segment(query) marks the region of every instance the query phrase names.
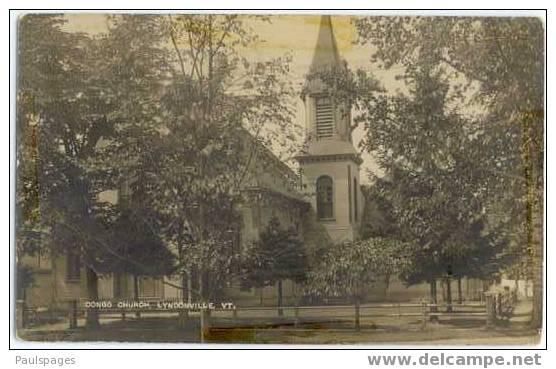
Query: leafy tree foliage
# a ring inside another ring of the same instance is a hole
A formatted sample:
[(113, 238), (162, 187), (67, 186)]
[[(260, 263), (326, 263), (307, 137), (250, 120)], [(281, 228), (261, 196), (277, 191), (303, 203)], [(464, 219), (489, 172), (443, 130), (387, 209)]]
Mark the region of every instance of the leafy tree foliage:
[(174, 269), (175, 257), (161, 230), (166, 220), (152, 205), (148, 196), (153, 187), (148, 178), (156, 173), (156, 160), (149, 149), (160, 141), (160, 98), (163, 93), (164, 85), (168, 83), (170, 72), (167, 50), (163, 47), (164, 34), (159, 28), (160, 17), (147, 15), (121, 15), (108, 17), (109, 30), (96, 40), (104, 58), (98, 67), (104, 78), (98, 86), (106, 98), (115, 103), (108, 114), (114, 128), (114, 134), (99, 145), (97, 155), (88, 162), (89, 174), (105, 190), (118, 190), (117, 204), (103, 203), (102, 220), (110, 234), (105, 243), (109, 251), (102, 261), (102, 270), (106, 272), (129, 273), (135, 278), (135, 294), (137, 295), (137, 279), (138, 275), (155, 276), (169, 275)]
[(434, 301), (436, 279), (444, 277), (488, 277), (500, 269), (501, 261), (499, 257), (506, 241), (492, 229), (485, 230), (486, 217), (484, 213), (485, 201), (483, 195), (489, 176), (476, 169), (477, 163), (470, 153), (477, 148), (475, 139), (467, 133), (468, 122), (460, 115), (449, 109), (448, 83), (442, 78), (442, 70), (433, 69), (424, 65), (413, 73), (409, 96), (383, 97), (384, 110), (374, 112), (374, 118), (369, 125), (366, 143), (367, 150), (377, 147), (378, 161), (389, 175), (384, 179), (377, 180), (377, 186), (383, 190), (392, 205), (400, 237), (410, 245), (412, 264), (401, 276), (410, 284), (426, 281), (430, 283)]
[(531, 260), (529, 267), (535, 284), (534, 325), (540, 326), (542, 314), (542, 258), (541, 225), (543, 182), (543, 94), (544, 68), (543, 25), (539, 19), (531, 18), (401, 17), (376, 17), (356, 20), (360, 43), (374, 46), (373, 60), (386, 69), (394, 67), (402, 70), (400, 77), (410, 80), (420, 66), (426, 64), (442, 67), (451, 80), (450, 87), (451, 95), (460, 97), (453, 105), (478, 113), (478, 118), (466, 133), (475, 138), (473, 148), (469, 147), (466, 153), (476, 171), (483, 171), (485, 184), (481, 192), (475, 194), (482, 200), (488, 219), (486, 228), (505, 234), (522, 248), (513, 246), (514, 251), (523, 250), (520, 254)]
[(397, 274), (407, 262), (407, 258), (403, 252), (403, 246), (401, 242), (386, 238), (374, 237), (351, 242), (344, 242), (329, 248), (319, 265), (311, 270), (307, 284), (307, 291), (312, 294), (328, 296), (347, 296), (357, 301), (361, 299), (369, 286), (383, 280), (386, 275)]
[[(41, 249), (55, 255), (69, 250), (82, 254), (87, 273), (89, 299), (97, 299), (97, 282), (96, 261), (103, 251), (92, 235), (102, 235), (102, 228), (96, 218), (95, 197), (99, 190), (86, 172), (84, 163), (95, 155), (98, 142), (112, 132), (106, 114), (109, 104), (97, 89), (97, 82), (100, 77), (93, 61), (99, 57), (91, 40), (81, 34), (67, 33), (62, 30), (63, 18), (56, 15), (27, 15), (20, 20), (19, 31), (18, 115), (18, 246), (26, 250)], [(97, 326), (98, 322), (94, 314), (89, 314), (88, 326)]]
[[(199, 281), (198, 295), (203, 299), (209, 298), (228, 282), (238, 255), (233, 243), (238, 230), (239, 218), (236, 205), (242, 200), (241, 191), (248, 171), (254, 170), (251, 159), (261, 143), (259, 139), (265, 128), (271, 125), (286, 128), (293, 114), (285, 102), (293, 91), (284, 78), (288, 74), (287, 60), (280, 59), (252, 64), (239, 54), (239, 49), (253, 44), (257, 39), (245, 24), (245, 18), (237, 15), (181, 15), (168, 17), (159, 25), (171, 42), (174, 65), (178, 65), (160, 99), (163, 127), (161, 137), (145, 150), (156, 165), (155, 175), (148, 178), (152, 190), (148, 196), (154, 208), (170, 220), (164, 236), (178, 247), (183, 274), (198, 275)], [(256, 140), (251, 140), (247, 132), (254, 136)]]
[[(239, 216), (235, 207), (242, 199), (241, 189), (255, 162), (254, 157), (262, 144), (277, 143), (269, 137), (293, 138), (282, 134), (291, 127), (292, 109), (287, 102), (294, 90), (284, 77), (289, 73), (287, 57), (252, 64), (238, 52), (258, 40), (245, 23), (246, 16), (232, 15), (163, 16), (153, 15), (116, 15), (107, 18), (108, 32), (94, 37), (63, 31), (64, 17), (55, 15), (23, 17), (20, 23), (20, 68), (18, 88), (18, 249), (30, 253), (46, 248), (55, 252), (80, 251), (86, 267), (90, 299), (96, 299), (98, 272), (124, 272), (152, 275), (172, 271), (173, 257), (169, 249), (177, 249), (178, 270), (183, 276), (182, 288), (192, 294), (191, 280), (199, 279), (196, 295), (205, 300), (228, 281), (237, 255), (235, 245)], [(123, 188), (129, 183), (140, 197), (141, 207), (125, 208), (121, 190), (117, 205), (100, 201), (107, 191)], [(90, 314), (92, 326), (97, 324), (94, 314)]]
[[(308, 270), (307, 258), (304, 244), (300, 239), (295, 228), (284, 229), (277, 218), (273, 217), (270, 221), (266, 228), (261, 234), (259, 240), (254, 242), (244, 258), (243, 267), (243, 285), (249, 288), (253, 287), (260, 288), (278, 283), (278, 307), (282, 307), (282, 282), (285, 280), (291, 280), (298, 283), (303, 282), (306, 278), (306, 274)], [(279, 310), (280, 314), (283, 310)]]

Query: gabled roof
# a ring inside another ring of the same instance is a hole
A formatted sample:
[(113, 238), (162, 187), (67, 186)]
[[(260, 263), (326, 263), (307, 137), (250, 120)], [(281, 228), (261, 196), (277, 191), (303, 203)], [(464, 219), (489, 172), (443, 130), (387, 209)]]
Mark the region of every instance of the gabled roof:
[(259, 141), (247, 130), (243, 128), (237, 131), (243, 139), (245, 144), (244, 149), (246, 157), (251, 157), (245, 160), (248, 166), (247, 175), (246, 179), (242, 186), (242, 191), (257, 191), (268, 194), (272, 192), (276, 195), (280, 195), (291, 200), (298, 201), (307, 202), (307, 200), (297, 187), (299, 180), (299, 176), (287, 165), (282, 161), (267, 147), (263, 143)]

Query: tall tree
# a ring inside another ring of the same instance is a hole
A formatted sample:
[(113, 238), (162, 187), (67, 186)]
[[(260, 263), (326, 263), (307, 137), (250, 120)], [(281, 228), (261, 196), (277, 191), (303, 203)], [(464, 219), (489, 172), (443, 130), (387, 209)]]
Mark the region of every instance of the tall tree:
[[(253, 170), (253, 159), (268, 127), (287, 128), (293, 113), (287, 102), (293, 91), (285, 78), (288, 72), (287, 58), (252, 64), (240, 54), (240, 49), (252, 45), (257, 39), (249, 27), (246, 17), (235, 15), (181, 15), (168, 17), (163, 25), (171, 43), (177, 69), (161, 101), (164, 114), (164, 126), (168, 133), (161, 140), (163, 156), (157, 163), (161, 181), (157, 182), (158, 190), (152, 193), (157, 205), (164, 208), (169, 218), (177, 220), (168, 229), (167, 237), (177, 244), (187, 260), (183, 270), (198, 271), (200, 299), (208, 299), (229, 276), (222, 272), (232, 270), (231, 265), (237, 258), (230, 246), (231, 235), (238, 232), (238, 217), (236, 206), (241, 199), (241, 190), (248, 172)], [(175, 202), (176, 197), (178, 206), (166, 207), (167, 202)]]
[(110, 90), (122, 104), (113, 114), (117, 135), (104, 148), (103, 172), (112, 174), (112, 188), (125, 178), (135, 179), (141, 173), (142, 203), (158, 216), (160, 235), (166, 244), (175, 249), (178, 259), (178, 270), (182, 277), (180, 288), (184, 298), (194, 298), (204, 301), (215, 297), (230, 278), (238, 257), (238, 248), (234, 247), (239, 229), (239, 215), (237, 205), (242, 199), (242, 189), (250, 172), (264, 168), (254, 168), (261, 160), (254, 160), (263, 145), (271, 143), (270, 137), (289, 128), (293, 113), (288, 102), (293, 90), (287, 80), (288, 58), (252, 63), (241, 55), (241, 51), (257, 41), (249, 27), (250, 22), (267, 20), (263, 17), (248, 17), (236, 15), (119, 16), (113, 17), (107, 40), (112, 43), (107, 73), (112, 76)]
[(363, 147), (374, 154), (378, 163), (387, 175), (383, 178), (375, 178), (375, 191), (389, 206), (389, 218), (395, 221), (395, 232), (391, 236), (405, 242), (411, 263), (400, 274), (408, 284), (430, 282), (432, 300), (436, 302), (436, 287), (439, 279), (467, 276), (485, 276), (496, 272), (499, 268), (498, 256), (504, 243), (485, 233), (482, 225), (485, 221), (483, 192), (489, 177), (475, 169), (474, 154), (478, 147), (476, 140), (469, 132), (470, 122), (466, 120), (452, 108), (455, 97), (449, 93), (449, 86), (443, 69), (424, 60), (421, 64), (407, 71), (405, 75), (409, 93), (392, 96), (386, 94), (378, 95), (370, 101), (364, 113), (366, 117), (365, 126), (367, 134), (363, 142)]
[(479, 120), (473, 131), (482, 149), (476, 151), (477, 169), (487, 171), (490, 178), (487, 188), (490, 201), (489, 210), (501, 203), (506, 207), (501, 213), (520, 215), (505, 224), (511, 234), (522, 228), (526, 253), (534, 283), (534, 297), (532, 326), (542, 327), (543, 268), (542, 221), (543, 187), (544, 65), (544, 32), (542, 20), (534, 18), (411, 17), (373, 17), (356, 20), (360, 43), (373, 45), (374, 52), (372, 58), (386, 69), (395, 66), (409, 71), (418, 67), (426, 58), (432, 64), (445, 66), (452, 76), (452, 87), (468, 98), (476, 111), (483, 112), (483, 119)]
[(117, 15), (107, 16), (108, 32), (98, 37), (96, 41), (101, 57), (97, 67), (103, 78), (97, 86), (112, 103), (108, 116), (114, 127), (114, 134), (98, 146), (98, 155), (89, 161), (89, 176), (95, 179), (98, 186), (106, 190), (118, 189), (117, 204), (104, 203), (103, 222), (109, 233), (106, 245), (109, 250), (109, 256), (103, 260), (102, 271), (114, 273), (131, 273), (134, 277), (134, 294), (138, 294), (137, 280), (139, 276), (163, 276), (173, 271), (174, 259), (170, 244), (164, 237), (162, 229), (166, 218), (153, 207), (148, 196), (152, 190), (151, 178), (156, 174), (156, 161), (150, 149), (160, 140), (161, 124), (160, 100), (165, 84), (169, 83), (171, 76), (168, 53), (164, 45), (164, 34), (160, 28), (160, 17), (149, 15)]
[[(98, 298), (96, 262), (102, 251), (91, 235), (103, 232), (95, 216), (95, 199), (98, 190), (87, 175), (86, 162), (96, 154), (96, 147), (103, 136), (111, 135), (111, 129), (105, 113), (109, 104), (95, 86), (100, 78), (93, 62), (97, 56), (91, 40), (82, 34), (69, 33), (62, 30), (63, 17), (55, 15), (27, 15), (19, 21), (19, 30), (18, 117), (18, 195), (18, 245), (24, 248), (40, 248), (54, 258), (61, 253), (69, 252), (81, 255), (87, 275), (88, 297), (94, 300)], [(87, 326), (98, 327), (98, 318), (94, 312), (87, 316)]]

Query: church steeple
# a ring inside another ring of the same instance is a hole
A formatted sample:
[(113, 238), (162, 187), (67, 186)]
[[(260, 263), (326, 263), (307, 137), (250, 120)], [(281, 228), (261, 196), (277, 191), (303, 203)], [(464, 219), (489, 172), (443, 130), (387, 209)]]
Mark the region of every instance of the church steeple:
[(315, 48), (301, 96), (305, 103), (308, 154), (323, 154), (332, 150), (336, 153), (347, 154), (356, 154), (351, 137), (351, 107), (337, 96), (331, 91), (336, 91), (334, 86), (330, 86), (335, 74), (341, 74), (347, 72), (347, 66), (340, 56), (332, 24), (331, 15), (322, 15), (320, 21)]
[(329, 15), (322, 15), (320, 22), (319, 31), (311, 65), (309, 69), (310, 72), (314, 72), (326, 68), (333, 68), (342, 64), (333, 30), (331, 16)]
[(336, 93), (337, 88), (329, 83), (336, 80), (336, 73), (347, 73), (347, 66), (340, 56), (333, 30), (331, 16), (326, 15), (321, 17), (314, 53), (301, 96), (305, 103), (306, 145), (297, 157), (302, 175), (302, 181), (309, 190), (314, 192), (315, 196), (311, 200), (317, 220), (322, 223), (333, 241), (352, 240), (357, 238), (362, 214), (362, 196), (359, 185), (361, 157), (353, 145), (351, 135), (351, 106)]

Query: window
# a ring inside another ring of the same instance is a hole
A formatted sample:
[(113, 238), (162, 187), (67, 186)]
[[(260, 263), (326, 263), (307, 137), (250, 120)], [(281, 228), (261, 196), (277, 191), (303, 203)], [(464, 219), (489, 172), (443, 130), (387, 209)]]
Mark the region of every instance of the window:
[(333, 182), (331, 177), (327, 176), (323, 176), (318, 178), (316, 188), (317, 186), (317, 215), (319, 219), (329, 219), (333, 218)]
[(316, 119), (317, 135), (317, 139), (332, 137), (334, 128), (333, 105), (330, 97), (317, 97), (315, 101), (316, 107)]
[(139, 293), (140, 297), (145, 298), (151, 298), (162, 297), (161, 285), (161, 281), (159, 278), (149, 277), (139, 277)]
[(81, 266), (79, 253), (74, 251), (68, 251), (66, 258), (66, 281), (79, 281), (80, 279)]
[(119, 273), (115, 273), (113, 279), (113, 296), (116, 298), (124, 298), (126, 297), (127, 287), (127, 275), (125, 274)]

